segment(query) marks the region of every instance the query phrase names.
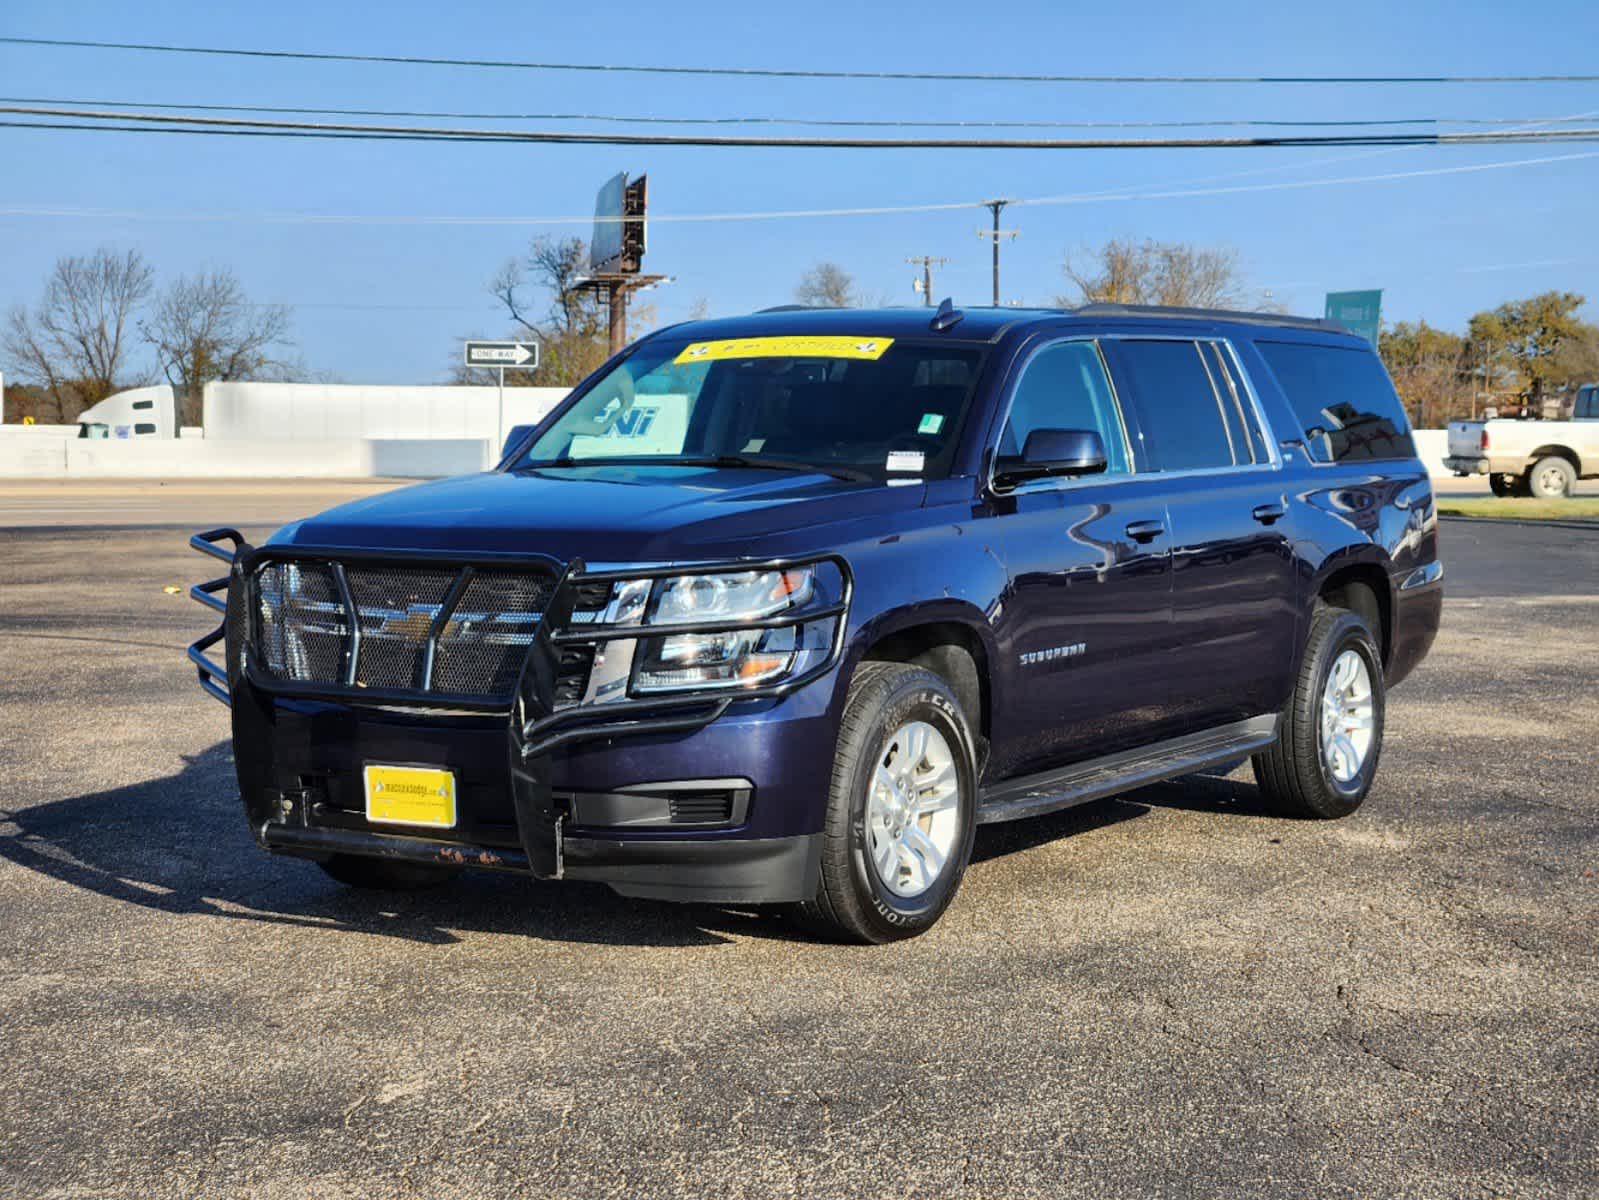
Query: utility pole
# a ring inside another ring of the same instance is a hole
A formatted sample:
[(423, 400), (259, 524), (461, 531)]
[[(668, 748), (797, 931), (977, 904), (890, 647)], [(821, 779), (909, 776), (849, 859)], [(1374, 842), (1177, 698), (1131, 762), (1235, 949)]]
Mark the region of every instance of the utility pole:
[(932, 277), (931, 268), (935, 264), (941, 267), (947, 264), (947, 259), (943, 257), (931, 256), (913, 256), (906, 259), (907, 263), (911, 265), (921, 265), (923, 272), (920, 289), (924, 298), (924, 306), (931, 306), (932, 284)]
[(995, 307), (1000, 306), (1000, 262), (999, 247), (1001, 239), (1014, 239), (1018, 234), (1017, 230), (1000, 230), (1000, 212), (1011, 202), (1003, 197), (982, 202), (983, 206), (991, 209), (993, 217), (993, 230), (977, 230), (977, 237), (992, 239), (992, 302)]

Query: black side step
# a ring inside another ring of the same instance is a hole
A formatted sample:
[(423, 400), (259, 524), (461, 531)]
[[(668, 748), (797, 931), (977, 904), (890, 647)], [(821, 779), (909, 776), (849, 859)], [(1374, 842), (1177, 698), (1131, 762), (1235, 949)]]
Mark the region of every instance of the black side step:
[(1270, 714), (1028, 776), (1001, 781), (981, 789), (977, 814), (978, 824), (996, 823), (1044, 814), (1233, 761), (1270, 745), (1277, 737), (1278, 715)]

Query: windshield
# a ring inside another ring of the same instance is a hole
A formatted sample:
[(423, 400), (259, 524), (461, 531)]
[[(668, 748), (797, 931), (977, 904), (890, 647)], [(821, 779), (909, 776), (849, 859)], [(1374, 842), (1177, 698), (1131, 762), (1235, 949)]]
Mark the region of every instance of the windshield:
[(746, 465), (779, 469), (812, 469), (851, 478), (894, 479), (946, 477), (979, 373), (981, 351), (945, 343), (918, 343), (888, 338), (792, 336), (646, 343), (603, 377), (520, 455), (513, 468), (564, 467), (603, 462), (702, 465)]

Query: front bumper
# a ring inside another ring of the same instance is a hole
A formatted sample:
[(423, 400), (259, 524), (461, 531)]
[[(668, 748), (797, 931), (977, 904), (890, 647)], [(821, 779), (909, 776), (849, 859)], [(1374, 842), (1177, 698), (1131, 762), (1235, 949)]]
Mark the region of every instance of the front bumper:
[[(192, 538), (194, 546), (229, 562), (230, 575), (190, 589), (196, 598), (225, 614), (224, 626), (189, 649), (204, 688), (232, 708), (235, 757), (246, 814), (259, 844), (275, 852), (315, 857), (344, 854), (525, 872), (541, 878), (602, 881), (624, 895), (707, 902), (760, 903), (796, 901), (814, 895), (823, 804), (832, 749), (828, 687), (803, 687), (836, 670), (837, 648), (821, 672), (748, 693), (557, 708), (555, 694), (572, 593), (563, 580), (530, 647), (510, 712), (431, 708), (424, 697), (358, 699), (276, 687), (250, 669), (243, 584), (254, 555), (230, 530)], [(455, 829), (403, 832), (367, 824), (361, 776), (367, 762), (448, 768), (457, 778), (458, 818)], [(707, 785), (742, 785), (723, 818), (685, 829), (649, 815), (664, 808), (662, 790)], [(205, 653), (220, 641), (227, 647), (225, 665)], [(230, 537), (237, 541), (232, 555), (214, 543)]]
[[(815, 896), (821, 833), (769, 839), (708, 840), (672, 839), (632, 840), (569, 836), (563, 842), (564, 879), (604, 883), (623, 896), (698, 903), (764, 903), (795, 902)], [(519, 849), (475, 846), (444, 840), (267, 822), (257, 836), (264, 848), (281, 853), (314, 857), (343, 853), (419, 864), (462, 866), (526, 873), (532, 870), (528, 857)]]

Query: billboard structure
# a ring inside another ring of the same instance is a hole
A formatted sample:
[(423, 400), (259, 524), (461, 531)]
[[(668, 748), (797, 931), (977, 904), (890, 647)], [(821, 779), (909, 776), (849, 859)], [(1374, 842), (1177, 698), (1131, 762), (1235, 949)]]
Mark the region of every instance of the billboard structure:
[(624, 171), (608, 179), (597, 192), (593, 230), (590, 242), (590, 275), (579, 286), (606, 292), (610, 316), (610, 349), (613, 354), (626, 344), (626, 309), (630, 293), (666, 280), (667, 276), (642, 274), (642, 262), (647, 246), (647, 175), (630, 180)]
[(619, 173), (604, 184), (596, 195), (594, 227), (590, 242), (590, 270), (597, 275), (609, 273), (639, 274), (646, 247), (647, 211), (647, 176), (641, 176), (629, 183), (626, 173)]

